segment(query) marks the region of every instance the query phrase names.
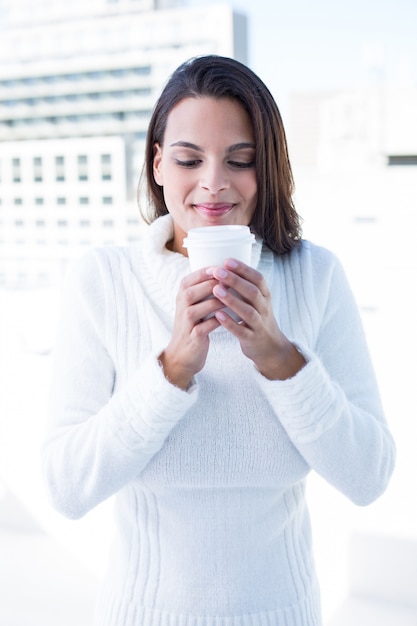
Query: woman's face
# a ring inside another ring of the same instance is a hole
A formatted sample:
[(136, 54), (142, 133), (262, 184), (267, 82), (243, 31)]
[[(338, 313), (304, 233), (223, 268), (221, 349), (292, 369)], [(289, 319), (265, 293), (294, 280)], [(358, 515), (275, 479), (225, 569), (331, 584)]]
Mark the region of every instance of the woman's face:
[(174, 222), (174, 238), (171, 249), (186, 255), (186, 249), (182, 247), (183, 240), (190, 228), (206, 226), (235, 224), (248, 226), (255, 211), (257, 196), (257, 188), (255, 164), (255, 141), (253, 129), (248, 115), (239, 102), (227, 98), (217, 99), (209, 97), (192, 98), (188, 97), (178, 103), (168, 116), (163, 145), (155, 144), (154, 161), (154, 178), (158, 185), (162, 186), (165, 202)]

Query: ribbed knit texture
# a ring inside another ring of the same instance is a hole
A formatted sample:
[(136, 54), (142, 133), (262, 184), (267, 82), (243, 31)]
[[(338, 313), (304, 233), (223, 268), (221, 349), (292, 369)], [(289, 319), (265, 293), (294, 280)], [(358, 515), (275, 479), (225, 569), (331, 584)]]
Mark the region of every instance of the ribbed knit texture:
[(44, 447), (44, 472), (54, 506), (66, 516), (77, 518), (114, 493), (118, 533), (111, 553), (109, 573), (99, 601), (96, 626), (320, 626), (319, 598), (311, 547), (310, 526), (304, 498), (305, 478), (313, 468), (354, 501), (365, 505), (380, 495), (387, 485), (394, 464), (394, 445), (386, 426), (358, 314), (339, 262), (330, 253), (306, 242), (286, 256), (276, 257), (258, 241), (253, 251), (253, 263), (264, 275), (272, 292), (276, 317), (283, 331), (306, 357), (307, 364), (292, 380), (267, 381), (241, 352), (238, 341), (221, 327), (211, 334), (207, 363), (186, 393), (167, 382), (156, 359), (169, 340), (180, 281), (189, 271), (188, 259), (164, 248), (172, 233), (172, 221), (169, 215), (154, 222), (140, 243), (132, 247), (94, 250), (85, 256), (70, 277), (56, 349), (50, 412), (50, 432)]

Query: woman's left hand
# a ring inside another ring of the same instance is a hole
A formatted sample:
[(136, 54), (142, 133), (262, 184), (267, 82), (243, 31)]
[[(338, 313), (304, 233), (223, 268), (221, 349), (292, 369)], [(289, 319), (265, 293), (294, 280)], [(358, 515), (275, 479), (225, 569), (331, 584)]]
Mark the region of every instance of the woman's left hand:
[[(219, 323), (230, 331), (239, 341), (243, 353), (254, 362), (257, 368), (266, 378), (279, 380), (283, 380), (294, 376), (305, 364), (305, 360), (300, 353), (281, 331), (276, 320), (272, 309), (271, 294), (264, 278), (258, 271), (241, 262), (229, 258), (223, 268), (213, 268), (209, 271), (220, 283), (213, 288), (214, 296), (236, 314), (241, 321), (236, 321), (223, 310), (216, 311), (215, 315)], [(235, 295), (232, 290), (236, 291), (239, 296)]]

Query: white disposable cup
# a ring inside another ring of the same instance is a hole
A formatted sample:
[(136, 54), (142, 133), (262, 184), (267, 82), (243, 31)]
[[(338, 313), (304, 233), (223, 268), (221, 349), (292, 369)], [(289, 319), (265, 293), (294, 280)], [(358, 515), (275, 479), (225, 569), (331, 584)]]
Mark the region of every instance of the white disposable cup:
[[(252, 246), (255, 241), (255, 237), (250, 231), (249, 226), (237, 225), (227, 225), (223, 226), (214, 226), (194, 228), (189, 230), (187, 236), (183, 242), (183, 246), (187, 249), (191, 270), (194, 271), (204, 267), (223, 266), (227, 258), (234, 258), (250, 266), (251, 260)], [(226, 307), (224, 310), (236, 321), (240, 321), (240, 319), (233, 311)], [(235, 295), (239, 297), (235, 290), (231, 290)], [(215, 314), (209, 314), (206, 319), (211, 317)]]
[(252, 245), (256, 241), (248, 226), (240, 225), (225, 225), (223, 226), (213, 226), (190, 229), (186, 237), (183, 242), (183, 246), (187, 249), (190, 265), (192, 271), (205, 267), (218, 266), (223, 266), (226, 258), (234, 258), (250, 266), (251, 260)]

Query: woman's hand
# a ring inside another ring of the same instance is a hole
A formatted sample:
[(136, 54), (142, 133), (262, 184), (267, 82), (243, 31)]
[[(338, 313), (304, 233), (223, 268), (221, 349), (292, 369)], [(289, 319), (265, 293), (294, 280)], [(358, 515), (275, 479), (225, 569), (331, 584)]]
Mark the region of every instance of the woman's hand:
[(159, 358), (165, 375), (171, 383), (186, 390), (194, 375), (204, 367), (209, 347), (209, 333), (219, 326), (219, 322), (213, 314), (223, 306), (213, 295), (213, 288), (218, 282), (203, 269), (188, 275), (182, 280), (176, 301), (176, 312), (171, 340)]
[[(239, 340), (243, 353), (254, 362), (257, 368), (266, 378), (283, 380), (294, 376), (305, 364), (304, 358), (279, 328), (272, 309), (271, 296), (265, 280), (260, 273), (245, 264), (229, 258), (225, 264), (224, 268), (213, 268), (210, 272), (217, 282), (213, 287), (213, 293), (219, 301), (229, 308), (240, 318), (239, 322), (231, 318), (224, 310), (218, 309), (215, 314), (219, 323), (226, 328)], [(237, 297), (231, 289), (238, 293)]]

